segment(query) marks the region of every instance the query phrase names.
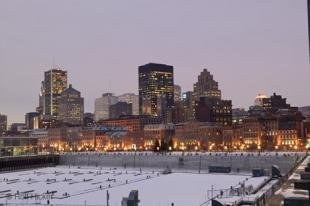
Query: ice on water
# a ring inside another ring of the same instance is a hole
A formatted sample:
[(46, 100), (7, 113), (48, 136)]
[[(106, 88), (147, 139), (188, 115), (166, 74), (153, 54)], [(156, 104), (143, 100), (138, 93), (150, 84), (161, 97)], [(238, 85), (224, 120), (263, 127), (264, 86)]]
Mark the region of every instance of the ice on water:
[(97, 205), (105, 205), (107, 200), (106, 194), (109, 190), (109, 202), (111, 206), (119, 206), (123, 197), (127, 197), (131, 190), (138, 190), (141, 205), (155, 206), (162, 205), (171, 205), (171, 202), (178, 206), (199, 205), (204, 202), (209, 198), (208, 192), (212, 188), (216, 191), (229, 188), (238, 184), (244, 181), (246, 185), (253, 185), (254, 188), (263, 182), (266, 177), (258, 178), (253, 178), (249, 175), (211, 174), (183, 173), (174, 172), (168, 175), (163, 175), (160, 170), (147, 169), (141, 168), (134, 169), (124, 168), (101, 168), (59, 166), (0, 174), (0, 203), (41, 203), (46, 204), (48, 200), (50, 204), (67, 204), (82, 205), (86, 204)]

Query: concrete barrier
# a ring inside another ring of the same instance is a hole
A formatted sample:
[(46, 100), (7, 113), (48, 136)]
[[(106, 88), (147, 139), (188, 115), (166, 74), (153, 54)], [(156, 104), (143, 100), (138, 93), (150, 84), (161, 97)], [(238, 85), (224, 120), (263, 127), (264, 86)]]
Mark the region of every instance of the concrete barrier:
[(251, 172), (253, 168), (269, 169), (274, 165), (278, 165), (283, 175), (295, 166), (298, 161), (305, 156), (300, 154), (290, 155), (272, 155), (268, 156), (252, 155), (242, 155), (238, 154), (234, 155), (214, 155), (207, 153), (208, 154), (188, 155), (180, 155), (153, 153), (77, 153), (79, 154), (72, 153), (68, 153), (60, 155), (60, 164), (63, 165), (88, 166), (109, 167), (157, 168), (167, 168), (183, 170), (194, 170), (207, 172), (210, 166), (231, 167), (232, 172)]

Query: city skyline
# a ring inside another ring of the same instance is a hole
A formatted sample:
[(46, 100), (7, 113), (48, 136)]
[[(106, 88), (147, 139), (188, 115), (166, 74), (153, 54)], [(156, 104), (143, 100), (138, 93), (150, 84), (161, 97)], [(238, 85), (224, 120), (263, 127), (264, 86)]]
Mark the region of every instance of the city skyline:
[[(139, 3), (135, 1), (123, 7), (116, 3), (107, 3), (99, 2), (89, 5), (79, 2), (74, 5), (74, 12), (67, 14), (70, 4), (40, 2), (35, 7), (32, 3), (26, 4), (1, 1), (0, 23), (4, 25), (2, 32), (4, 37), (1, 43), (0, 56), (4, 58), (0, 62), (1, 73), (0, 80), (0, 92), (2, 96), (0, 104), (0, 113), (8, 115), (8, 123), (24, 121), (24, 114), (33, 111), (38, 104), (38, 95), (43, 74), (55, 64), (68, 71), (68, 82), (74, 85), (81, 92), (85, 99), (85, 111), (93, 112), (94, 99), (106, 92), (112, 92), (118, 95), (129, 92), (138, 93), (138, 66), (151, 62), (174, 65), (175, 83), (182, 87), (182, 92), (193, 90), (193, 84), (204, 67), (211, 71), (219, 85), (225, 99), (232, 99), (233, 106), (247, 108), (253, 104), (255, 96), (260, 92), (269, 96), (275, 92), (287, 98), (289, 103), (294, 106), (309, 106), (310, 95), (308, 91), (309, 87), (307, 80), (310, 74), (308, 61), (307, 24), (307, 12), (306, 1), (297, 2), (276, 0), (260, 3), (252, 1), (248, 3), (240, 0), (233, 3), (209, 1), (188, 5), (181, 1), (179, 10), (175, 11), (175, 17), (167, 18), (174, 4), (168, 2), (166, 6), (154, 5), (164, 13), (158, 20), (144, 13), (156, 14), (156, 9), (151, 9), (154, 3)], [(112, 20), (103, 31), (95, 25), (101, 21)], [(128, 31), (127, 36), (120, 35), (125, 30), (130, 29), (131, 25), (139, 31)], [(27, 30), (23, 22), (30, 19), (31, 30)], [(146, 9), (140, 14), (135, 13), (139, 5)], [(49, 8), (59, 16), (52, 19), (53, 15), (45, 10)], [(90, 32), (80, 31), (80, 23)], [(146, 17), (145, 21), (139, 22), (140, 15)], [(249, 10), (237, 10), (242, 5)], [(191, 13), (191, 9), (199, 9), (196, 14)], [(140, 32), (144, 32), (143, 36), (134, 37)], [(183, 21), (188, 30), (182, 29)], [(277, 9), (277, 15), (273, 15), (273, 9)], [(39, 15), (43, 20), (34, 20)], [(59, 23), (62, 16), (65, 22)], [(16, 12), (11, 9), (16, 5)], [(15, 81), (18, 86), (11, 86)], [(77, 37), (72, 35), (79, 31)], [(156, 38), (159, 33), (165, 34)], [(238, 11), (238, 17), (233, 15)], [(24, 35), (18, 35), (22, 30)], [(58, 34), (55, 30), (63, 31)], [(21, 13), (16, 16), (14, 12)], [(23, 14), (25, 19), (20, 19)], [(166, 16), (168, 21), (163, 21)], [(119, 5), (121, 11), (117, 11)], [(187, 38), (189, 42), (183, 42)], [(132, 52), (136, 45), (137, 49)], [(37, 11), (32, 10), (39, 7)], [(221, 9), (221, 13), (216, 13)], [(248, 20), (244, 19), (248, 15)], [(224, 33), (229, 31), (229, 35)], [(58, 51), (58, 47), (63, 51)]]

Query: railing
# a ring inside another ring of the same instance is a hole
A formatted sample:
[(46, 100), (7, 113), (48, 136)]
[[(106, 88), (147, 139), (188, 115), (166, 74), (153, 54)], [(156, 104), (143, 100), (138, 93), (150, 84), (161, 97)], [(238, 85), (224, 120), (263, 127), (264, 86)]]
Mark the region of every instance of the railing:
[[(265, 200), (266, 200), (272, 196), (275, 192), (275, 191), (279, 190), (282, 186), (289, 178), (293, 173), (299, 166), (302, 162), (304, 162), (308, 155), (305, 155), (303, 158), (296, 160), (296, 162), (294, 166), (286, 173), (286, 175), (280, 178), (279, 179), (275, 184), (273, 184), (271, 188), (263, 193), (266, 195), (262, 195)], [(230, 195), (229, 190), (231, 190), (232, 189), (228, 189), (224, 190), (212, 190), (212, 195), (210, 199), (208, 194), (208, 200), (199, 205), (200, 206), (209, 206), (213, 199), (217, 199), (234, 196), (236, 195)], [(261, 188), (267, 184), (271, 179), (267, 180), (269, 181), (263, 181), (265, 182), (261, 184), (263, 185), (258, 186), (258, 188)], [(258, 192), (259, 191), (255, 189), (253, 193), (254, 194)], [(223, 192), (223, 194), (218, 194), (218, 192)], [(212, 197), (214, 192), (215, 193), (216, 193), (214, 197)], [(257, 197), (257, 199), (260, 199), (260, 197)], [(208, 193), (210, 192), (209, 190)], [(246, 201), (246, 196), (245, 199)]]

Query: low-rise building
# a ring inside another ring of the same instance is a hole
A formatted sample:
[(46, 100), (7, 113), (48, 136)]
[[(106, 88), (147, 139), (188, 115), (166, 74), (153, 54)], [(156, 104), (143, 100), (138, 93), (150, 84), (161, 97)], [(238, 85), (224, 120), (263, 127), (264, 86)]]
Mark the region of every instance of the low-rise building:
[(38, 154), (38, 150), (37, 146), (38, 138), (34, 137), (24, 136), (6, 136), (4, 137), (0, 137), (0, 157), (7, 156), (11, 156), (30, 155), (34, 155)]
[(269, 115), (265, 113), (264, 113), (259, 116), (252, 116), (243, 120), (243, 141), (245, 145), (245, 149), (255, 149), (274, 150), (277, 145), (278, 119), (272, 115)]
[(32, 138), (37, 138), (38, 142), (37, 143), (38, 148), (38, 152), (50, 152), (49, 150), (48, 141), (49, 143), (48, 138), (48, 131), (45, 129), (37, 129), (30, 132), (29, 136)]
[(304, 120), (303, 123), (303, 139), (304, 137), (306, 144), (305, 142), (305, 147), (308, 149), (310, 149), (310, 120), (308, 119), (306, 120)]
[(223, 138), (222, 134), (223, 128), (221, 125), (213, 123), (203, 122), (191, 121), (185, 123), (175, 124), (175, 136), (174, 143), (175, 149), (186, 150), (200, 150), (198, 149), (207, 150), (215, 150), (223, 148)]
[[(147, 150), (151, 149), (156, 150), (158, 149), (154, 147), (161, 147), (166, 150), (171, 150), (173, 149), (173, 145), (169, 145), (169, 143), (173, 142), (173, 138), (175, 133), (175, 129), (174, 124), (148, 124), (150, 125), (145, 125), (144, 130), (144, 142), (145, 140), (144, 147)], [(160, 145), (155, 145), (158, 143)], [(169, 148), (164, 148), (167, 147)]]

